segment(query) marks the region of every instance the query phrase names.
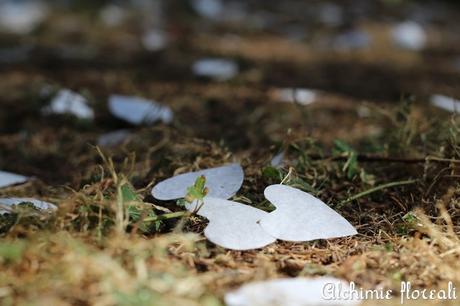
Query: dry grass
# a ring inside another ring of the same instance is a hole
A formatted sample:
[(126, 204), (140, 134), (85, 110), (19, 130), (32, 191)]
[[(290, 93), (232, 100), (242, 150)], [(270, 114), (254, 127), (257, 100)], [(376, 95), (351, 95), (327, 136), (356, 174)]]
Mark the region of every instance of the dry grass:
[[(50, 21), (39, 33), (37, 43), (43, 53), (24, 64), (6, 66), (0, 85), (0, 104), (7, 112), (0, 112), (0, 169), (36, 177), (26, 184), (0, 190), (0, 196), (24, 196), (35, 197), (55, 203), (59, 208), (56, 215), (20, 215), (10, 229), (3, 230), (0, 242), (0, 305), (221, 305), (224, 293), (250, 281), (284, 277), (330, 275), (353, 281), (362, 288), (384, 287), (399, 292), (400, 281), (409, 281), (417, 288), (444, 288), (450, 280), (460, 287), (460, 187), (458, 183), (460, 158), (459, 118), (428, 106), (426, 95), (436, 92), (458, 93), (458, 77), (435, 50), (444, 51), (435, 41), (430, 54), (401, 53), (381, 47), (388, 43), (382, 36), (388, 25), (371, 23), (362, 25), (378, 37), (376, 48), (362, 52), (326, 53), (310, 44), (286, 39), (277, 34), (231, 29), (240, 35), (239, 43), (231, 44), (218, 32), (190, 36), (187, 28), (177, 24), (175, 42), (165, 53), (147, 54), (136, 45), (128, 48), (122, 43), (136, 36), (134, 26), (113, 31), (85, 26), (88, 16), (80, 18), (68, 13), (53, 19), (57, 25), (71, 19), (78, 25), (82, 45), (99, 50), (95, 58), (57, 59), (46, 52), (50, 46), (59, 45), (66, 34)], [(207, 242), (202, 233), (207, 221), (194, 216), (181, 220), (173, 218), (143, 225), (144, 218), (183, 210), (174, 202), (158, 202), (149, 195), (152, 185), (175, 174), (224, 164), (233, 161), (240, 161), (247, 175), (236, 200), (267, 210), (274, 208), (263, 198), (264, 187), (287, 177), (286, 183), (314, 194), (339, 212), (359, 230), (355, 237), (303, 243), (278, 242), (260, 250), (241, 252), (225, 250)], [(101, 133), (128, 126), (112, 118), (107, 111), (106, 97), (113, 93), (139, 95), (169, 104), (176, 117), (171, 126), (159, 125), (133, 128), (133, 136), (119, 146), (98, 151), (94, 144)], [(56, 116), (43, 117), (39, 109), (47, 102), (39, 93), (48, 84), (58, 87), (70, 87), (87, 95), (96, 111), (96, 120), (92, 123)], [(228, 82), (210, 82), (194, 78), (188, 69), (192, 61), (204, 55), (224, 55), (236, 58), (243, 69), (237, 78)], [(308, 86), (324, 90), (316, 102), (306, 107), (278, 102), (272, 93), (277, 87)], [(270, 158), (281, 149), (286, 151), (286, 162), (280, 170), (268, 168)], [(140, 198), (136, 201), (128, 201), (121, 190), (124, 185), (132, 186)], [(367, 301), (366, 305), (399, 305), (397, 294), (391, 302)], [(414, 179), (414, 183), (379, 189), (381, 185)], [(336, 139), (351, 145), (350, 151), (338, 150)], [(406, 305), (431, 305), (435, 302), (410, 302)], [(401, 98), (401, 92), (413, 92), (414, 96)], [(134, 217), (128, 206), (135, 207), (138, 217)], [(442, 65), (419, 65), (439, 61)]]

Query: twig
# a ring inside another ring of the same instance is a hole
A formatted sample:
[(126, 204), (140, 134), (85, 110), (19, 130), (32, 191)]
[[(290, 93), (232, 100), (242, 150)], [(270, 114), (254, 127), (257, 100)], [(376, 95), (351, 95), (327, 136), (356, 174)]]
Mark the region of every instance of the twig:
[(179, 211), (177, 212), (169, 213), (157, 216), (152, 217), (148, 217), (144, 219), (143, 218), (143, 222), (153, 222), (158, 221), (165, 220), (182, 217), (190, 214), (190, 212), (186, 211)]
[[(454, 159), (441, 158), (432, 156), (427, 156), (423, 158), (404, 158), (392, 157), (376, 156), (370, 155), (358, 154), (356, 159), (360, 162), (385, 162), (400, 163), (413, 164), (429, 162), (446, 163), (460, 163), (460, 160)], [(346, 161), (348, 158), (348, 156), (338, 156), (328, 155), (313, 154), (307, 156), (314, 160), (322, 160), (329, 159), (333, 160)]]
[(397, 186), (412, 184), (418, 181), (417, 179), (412, 179), (414, 180), (410, 180), (402, 181), (392, 182), (381, 185), (375, 187), (359, 193), (353, 196), (352, 196), (345, 200), (339, 203), (338, 207), (344, 206), (343, 205), (352, 201), (368, 195), (374, 192), (384, 189), (392, 187)]

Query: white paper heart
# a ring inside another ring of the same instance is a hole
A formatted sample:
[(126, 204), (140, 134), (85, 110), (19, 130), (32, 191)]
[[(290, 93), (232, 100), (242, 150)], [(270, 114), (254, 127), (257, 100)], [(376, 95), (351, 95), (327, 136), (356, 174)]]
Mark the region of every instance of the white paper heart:
[(0, 27), (16, 34), (26, 34), (30, 32), (48, 16), (49, 10), (48, 5), (44, 2), (36, 0), (38, 1), (0, 1)]
[(56, 210), (57, 208), (55, 205), (50, 203), (32, 198), (0, 198), (0, 214), (3, 214), (8, 212), (7, 210), (1, 207), (1, 205), (8, 206), (17, 205), (21, 203), (27, 202), (28, 203), (32, 203), (36, 208), (44, 210)]
[(186, 197), (187, 192), (187, 188), (193, 185), (198, 177), (202, 175), (206, 176), (206, 186), (209, 190), (208, 196), (218, 198), (227, 199), (233, 196), (240, 188), (243, 182), (244, 176), (243, 170), (239, 164), (231, 164), (225, 166), (187, 173), (178, 175), (165, 180), (157, 184), (152, 190), (152, 196), (159, 200), (172, 200)]
[(391, 33), (394, 43), (399, 47), (405, 49), (417, 51), (422, 49), (425, 47), (427, 40), (427, 36), (422, 26), (416, 22), (412, 21), (408, 21), (400, 23), (394, 26)]
[(158, 29), (154, 29), (147, 31), (142, 37), (142, 43), (145, 49), (149, 51), (158, 51), (163, 49), (167, 46), (169, 38), (168, 37), (167, 33)]
[(316, 15), (320, 22), (325, 24), (329, 26), (337, 26), (343, 23), (344, 17), (344, 12), (342, 7), (334, 3), (326, 2), (322, 3), (320, 3), (320, 5), (317, 9), (317, 13)]
[(191, 3), (194, 10), (203, 17), (211, 19), (216, 19), (221, 15), (224, 10), (224, 4), (222, 0), (192, 0)]
[(125, 141), (131, 134), (130, 130), (124, 129), (120, 129), (122, 130), (118, 130), (110, 132), (100, 135), (96, 143), (100, 146), (106, 147), (110, 147), (115, 146)]
[(61, 89), (52, 100), (48, 106), (43, 109), (43, 113), (48, 114), (70, 114), (75, 116), (81, 119), (85, 119), (92, 120), (94, 117), (94, 112), (92, 108), (87, 104), (87, 100), (81, 95), (70, 90), (66, 89)]
[(309, 241), (319, 239), (327, 239), (348, 236), (357, 234), (356, 229), (344, 218), (316, 197), (295, 188), (283, 185), (271, 185), (266, 188), (264, 192), (265, 196), (277, 209), (264, 217), (260, 222), (263, 229), (272, 236), (282, 240), (291, 241)]
[(304, 88), (282, 88), (284, 89), (279, 89), (275, 91), (275, 98), (282, 102), (291, 103), (297, 103), (303, 105), (307, 105), (312, 103), (316, 101), (317, 97), (317, 92), (313, 90)]
[[(227, 306), (311, 306), (332, 305), (336, 306), (345, 305), (358, 305), (362, 302), (355, 297), (344, 299), (337, 292), (351, 296), (352, 286), (348, 283), (342, 280), (331, 277), (320, 277), (318, 278), (289, 278), (249, 283), (234, 291), (227, 293), (224, 298)], [(333, 293), (330, 289), (336, 289)]]
[(144, 124), (142, 123), (151, 124), (159, 120), (167, 124), (171, 122), (173, 118), (173, 114), (170, 108), (159, 104), (153, 101), (141, 98), (121, 95), (113, 95), (109, 97), (108, 107), (111, 113), (116, 117), (135, 125)]
[(28, 177), (8, 172), (2, 171), (0, 171), (0, 188), (5, 187), (12, 185), (23, 183), (27, 181), (28, 179)]
[(101, 9), (99, 13), (99, 17), (106, 26), (113, 27), (119, 26), (127, 19), (128, 15), (127, 10), (120, 6), (115, 4), (108, 4), (102, 8)]
[(207, 77), (218, 80), (223, 81), (228, 80), (232, 78), (238, 74), (238, 65), (234, 61), (226, 59), (216, 58), (208, 58), (206, 59), (202, 59), (195, 62), (192, 67), (193, 73), (198, 76), (203, 77)]
[(285, 153), (286, 152), (282, 151), (277, 154), (271, 159), (270, 164), (273, 167), (278, 168), (282, 167), (282, 166), (284, 162), (285, 157)]
[(432, 104), (433, 105), (442, 109), (452, 112), (460, 112), (460, 101), (443, 95), (433, 95), (430, 100)]
[(334, 39), (333, 44), (334, 49), (341, 51), (352, 50), (363, 49), (369, 47), (372, 41), (371, 36), (367, 32), (358, 29), (345, 32), (339, 35)]
[[(237, 250), (247, 250), (261, 248), (269, 244), (273, 243), (276, 239), (265, 232), (257, 222), (269, 213), (253, 207), (236, 202), (222, 199), (214, 198), (207, 196), (198, 211), (197, 214), (207, 218), (209, 223), (203, 232), (208, 239), (215, 244), (228, 249)], [(188, 210), (193, 211), (197, 209), (197, 203), (186, 205)]]

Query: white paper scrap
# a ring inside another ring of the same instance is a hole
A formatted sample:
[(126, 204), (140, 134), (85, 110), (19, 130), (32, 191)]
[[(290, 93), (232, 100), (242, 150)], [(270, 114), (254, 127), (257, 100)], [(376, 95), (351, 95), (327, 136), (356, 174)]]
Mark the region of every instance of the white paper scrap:
[(394, 26), (391, 32), (392, 39), (397, 46), (401, 48), (406, 49), (417, 51), (423, 49), (427, 42), (427, 35), (425, 31), (421, 25), (416, 22), (412, 21), (407, 21), (401, 23)]
[(171, 122), (173, 118), (173, 114), (170, 108), (159, 104), (153, 101), (138, 97), (119, 95), (113, 95), (109, 97), (108, 107), (111, 113), (116, 117), (135, 125), (139, 125), (143, 123), (151, 124), (159, 120), (167, 124)]
[(178, 175), (165, 180), (157, 184), (152, 190), (152, 196), (157, 199), (162, 200), (172, 200), (186, 197), (187, 192), (187, 188), (193, 185), (198, 177), (202, 175), (206, 176), (206, 186), (209, 190), (208, 197), (227, 199), (235, 195), (242, 185), (244, 177), (244, 172), (240, 165), (235, 163), (229, 165), (193, 172)]
[[(335, 306), (349, 306), (358, 305), (362, 302), (356, 296), (350, 295), (353, 291), (353, 285), (342, 280), (332, 277), (320, 277), (316, 278), (287, 278), (256, 282), (246, 284), (234, 291), (227, 293), (224, 298), (227, 306), (320, 306), (324, 305)], [(342, 299), (342, 295), (338, 295), (339, 289), (341, 294), (352, 296), (348, 299)]]
[(197, 13), (203, 17), (211, 19), (218, 19), (221, 15), (224, 9), (224, 4), (222, 0), (192, 0), (191, 3), (193, 8)]
[(115, 27), (121, 25), (123, 22), (127, 17), (127, 13), (125, 9), (117, 5), (113, 4), (109, 4), (105, 6), (104, 6), (99, 13), (100, 18), (104, 24), (110, 27)]
[[(261, 248), (269, 244), (273, 243), (276, 239), (265, 232), (258, 223), (262, 217), (266, 216), (268, 213), (262, 210), (236, 202), (223, 199), (214, 198), (206, 196), (203, 203), (198, 210), (197, 214), (207, 218), (209, 223), (203, 232), (208, 239), (215, 244), (228, 249), (237, 250), (248, 250)], [(187, 204), (187, 208), (191, 211), (197, 210), (197, 203)]]
[(82, 119), (92, 120), (94, 117), (94, 112), (92, 108), (87, 104), (87, 100), (81, 95), (70, 90), (66, 89), (63, 89), (58, 91), (56, 95), (52, 100), (49, 105), (43, 108), (43, 113), (48, 114), (70, 114)]
[(271, 185), (266, 188), (264, 192), (265, 197), (277, 208), (272, 212), (262, 219), (260, 223), (263, 229), (272, 236), (282, 240), (291, 241), (309, 241), (319, 239), (327, 239), (354, 235), (358, 232), (349, 222), (319, 199), (307, 193), (292, 187), (284, 185)]
[(147, 31), (142, 37), (142, 43), (145, 49), (151, 51), (158, 51), (163, 49), (167, 46), (168, 42), (168, 36), (166, 32), (160, 30), (154, 29)]
[(0, 198), (0, 213), (1, 214), (7, 213), (9, 211), (6, 209), (1, 207), (3, 204), (3, 206), (7, 206), (18, 205), (18, 204), (27, 202), (28, 203), (32, 203), (36, 208), (44, 210), (56, 210), (57, 208), (55, 205), (50, 203), (32, 198), (19, 198), (14, 197), (10, 198)]
[(301, 88), (282, 88), (284, 89), (279, 89), (275, 91), (275, 97), (283, 102), (290, 103), (298, 103), (302, 105), (307, 105), (312, 103), (316, 101), (317, 96), (317, 92), (313, 90), (309, 89)]
[(0, 31), (2, 28), (17, 34), (26, 34), (30, 32), (41, 22), (47, 17), (49, 11), (48, 7), (44, 2), (36, 0), (37, 1), (0, 1)]
[(0, 188), (22, 183), (26, 182), (29, 178), (24, 176), (8, 172), (2, 171), (0, 171)]
[(277, 168), (282, 167), (283, 163), (284, 163), (285, 153), (286, 152), (282, 151), (277, 154), (271, 159), (270, 164), (272, 167), (276, 167)]
[(99, 146), (108, 147), (115, 146), (121, 143), (127, 139), (131, 134), (130, 130), (124, 129), (120, 129), (122, 130), (118, 130), (106, 133), (99, 136), (97, 143)]
[(451, 98), (447, 96), (436, 94), (437, 95), (432, 95), (430, 100), (432, 105), (451, 112), (460, 112), (460, 100), (458, 100)]
[(232, 60), (219, 58), (206, 58), (197, 61), (193, 64), (192, 69), (193, 73), (197, 76), (202, 77), (206, 77), (222, 81), (228, 80), (232, 78), (238, 74), (239, 69), (237, 63)]

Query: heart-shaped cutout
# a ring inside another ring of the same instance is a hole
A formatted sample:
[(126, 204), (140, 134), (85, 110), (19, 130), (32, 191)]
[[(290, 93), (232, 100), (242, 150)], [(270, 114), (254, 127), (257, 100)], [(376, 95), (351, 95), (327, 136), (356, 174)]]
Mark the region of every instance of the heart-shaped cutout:
[[(327, 277), (309, 278), (288, 278), (248, 283), (244, 285), (240, 288), (225, 295), (225, 302), (227, 306), (310, 306), (329, 305), (333, 306), (344, 305), (357, 305), (361, 303), (357, 296), (350, 295), (353, 290), (351, 284), (337, 278), (326, 276)], [(348, 294), (350, 299), (340, 299), (337, 295), (338, 289), (342, 293)]]
[[(236, 202), (207, 196), (204, 199), (202, 204), (197, 212), (198, 215), (205, 217), (210, 221), (204, 231), (204, 233), (208, 240), (215, 244), (228, 249), (237, 250), (247, 250), (261, 248), (269, 244), (273, 243), (276, 239), (264, 231), (258, 222), (269, 213), (262, 210)], [(187, 209), (191, 211), (198, 209), (198, 202), (186, 205)]]
[(12, 185), (23, 183), (27, 181), (28, 179), (27, 177), (20, 175), (8, 172), (2, 171), (0, 171), (0, 188), (5, 187)]
[(266, 188), (264, 192), (266, 199), (276, 206), (276, 210), (270, 213), (260, 220), (260, 224), (265, 231), (272, 236), (282, 240), (298, 242), (303, 241), (309, 241), (319, 239), (327, 239), (354, 235), (358, 232), (348, 221), (316, 197), (295, 188), (284, 185), (271, 185)]
[(162, 122), (167, 124), (171, 122), (173, 118), (173, 113), (169, 107), (158, 104), (157, 102), (138, 97), (119, 95), (113, 95), (109, 97), (108, 106), (111, 113), (116, 117), (135, 125), (146, 124), (151, 124), (157, 121), (161, 120)]
[(0, 198), (0, 215), (1, 214), (9, 213), (7, 212), (9, 211), (1, 207), (2, 206), (10, 206), (17, 205), (23, 203), (30, 203), (36, 207), (37, 209), (46, 210), (56, 210), (57, 208), (55, 205), (50, 203), (32, 198)]
[(244, 172), (240, 165), (235, 163), (230, 165), (193, 172), (178, 175), (165, 180), (157, 184), (152, 190), (152, 196), (159, 200), (173, 200), (183, 198), (187, 195), (187, 188), (193, 185), (198, 177), (204, 175), (206, 178), (206, 186), (209, 190), (208, 197), (227, 199), (235, 195), (242, 185), (244, 177)]

